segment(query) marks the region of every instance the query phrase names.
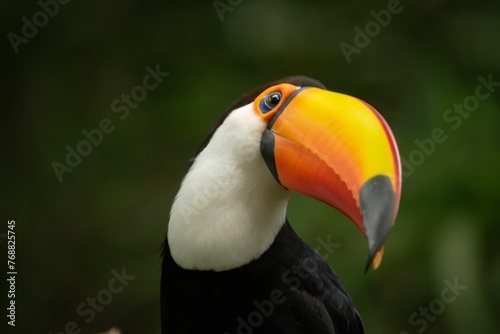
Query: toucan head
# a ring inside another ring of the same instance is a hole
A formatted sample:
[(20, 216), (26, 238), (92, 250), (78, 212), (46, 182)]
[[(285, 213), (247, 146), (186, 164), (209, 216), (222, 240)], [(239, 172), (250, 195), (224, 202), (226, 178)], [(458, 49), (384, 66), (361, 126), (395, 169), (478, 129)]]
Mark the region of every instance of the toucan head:
[(174, 202), (169, 225), (168, 240), (173, 258), (181, 267), (204, 270), (226, 270), (245, 264), (261, 255), (269, 246), (285, 221), (286, 207), (290, 192), (295, 192), (317, 199), (339, 210), (352, 220), (368, 241), (369, 255), (367, 264), (377, 268), (382, 258), (384, 243), (394, 223), (398, 209), (401, 190), (401, 170), (399, 154), (393, 134), (384, 119), (372, 106), (357, 98), (329, 91), (318, 81), (306, 77), (298, 76), (285, 78), (258, 88), (234, 102), (213, 128), (193, 159), (193, 163)]

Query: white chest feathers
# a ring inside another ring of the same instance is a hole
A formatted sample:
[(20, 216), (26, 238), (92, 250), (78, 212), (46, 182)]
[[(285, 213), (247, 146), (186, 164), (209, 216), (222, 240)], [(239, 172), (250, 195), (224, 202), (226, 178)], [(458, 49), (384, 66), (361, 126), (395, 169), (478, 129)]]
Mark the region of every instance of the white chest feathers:
[(289, 193), (277, 183), (265, 164), (260, 152), (260, 141), (266, 125), (253, 111), (253, 105), (249, 104), (233, 111), (218, 128), (206, 148), (199, 154), (185, 178), (172, 206), (168, 230), (168, 241), (171, 253), (176, 263), (185, 269), (209, 270), (222, 271), (239, 267), (259, 257), (269, 248), (284, 222)]

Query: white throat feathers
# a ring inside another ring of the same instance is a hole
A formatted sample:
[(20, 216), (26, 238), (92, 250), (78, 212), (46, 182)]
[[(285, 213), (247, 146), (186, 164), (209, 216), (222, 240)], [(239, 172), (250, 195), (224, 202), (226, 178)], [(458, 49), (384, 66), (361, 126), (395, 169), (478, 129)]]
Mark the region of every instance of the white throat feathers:
[(204, 150), (198, 155), (184, 179), (172, 206), (168, 230), (168, 240), (170, 251), (175, 262), (184, 269), (222, 271), (240, 267), (258, 258), (269, 248), (284, 223), (289, 194), (274, 178), (268, 169), (261, 155), (260, 148), (261, 137), (267, 125), (253, 110), (253, 102), (231, 112), (217, 130)]

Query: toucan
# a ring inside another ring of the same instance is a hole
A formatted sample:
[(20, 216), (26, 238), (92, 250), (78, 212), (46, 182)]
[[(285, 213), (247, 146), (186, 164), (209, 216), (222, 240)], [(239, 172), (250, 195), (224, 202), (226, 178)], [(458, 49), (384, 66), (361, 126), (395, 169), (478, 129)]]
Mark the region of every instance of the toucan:
[(358, 228), (367, 239), (369, 252), (367, 266), (378, 267), (382, 258), (384, 242), (393, 226), (398, 211), (401, 189), (401, 167), (396, 141), (387, 123), (371, 105), (354, 97), (329, 91), (319, 81), (303, 76), (292, 76), (263, 85), (240, 97), (218, 119), (195, 154), (172, 205), (163, 250), (161, 281), (161, 313), (163, 334), (323, 334), (364, 333), (363, 323), (346, 288), (322, 256), (296, 234), (286, 218), (287, 205), (292, 192), (300, 193), (326, 203), (346, 215)]

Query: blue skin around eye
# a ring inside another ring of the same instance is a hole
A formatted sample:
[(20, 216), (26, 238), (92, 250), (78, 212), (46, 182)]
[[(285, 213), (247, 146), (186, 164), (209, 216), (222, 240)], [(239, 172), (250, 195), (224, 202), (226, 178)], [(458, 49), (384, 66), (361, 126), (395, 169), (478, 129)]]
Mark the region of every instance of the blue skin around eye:
[(264, 114), (270, 111), (276, 107), (274, 106), (269, 106), (266, 101), (268, 97), (275, 94), (279, 95), (280, 101), (281, 99), (281, 93), (277, 92), (273, 92), (265, 96), (261, 101), (259, 105), (259, 107), (262, 113), (264, 113)]

